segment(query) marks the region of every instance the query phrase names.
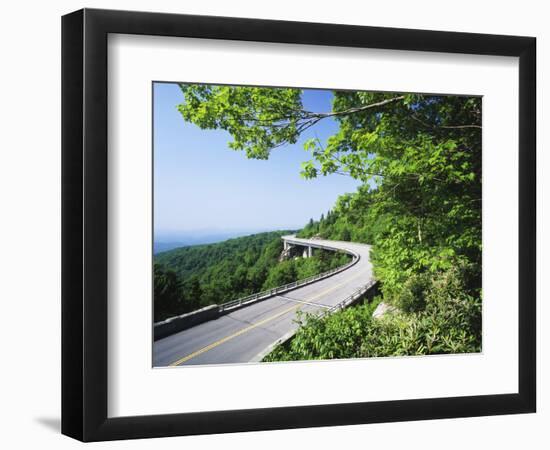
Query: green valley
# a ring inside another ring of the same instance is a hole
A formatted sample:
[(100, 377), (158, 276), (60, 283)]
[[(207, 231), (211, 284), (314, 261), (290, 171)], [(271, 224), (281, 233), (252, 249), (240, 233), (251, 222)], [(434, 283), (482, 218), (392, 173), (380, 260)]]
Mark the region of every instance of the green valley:
[(190, 246), (175, 249), (155, 255), (154, 276), (155, 321), (192, 311), (209, 305), (218, 304), (308, 277), (345, 264), (350, 258), (347, 254), (316, 250), (312, 258), (293, 258), (280, 260), (283, 244), (280, 237), (293, 231), (273, 231), (236, 238), (213, 244)]

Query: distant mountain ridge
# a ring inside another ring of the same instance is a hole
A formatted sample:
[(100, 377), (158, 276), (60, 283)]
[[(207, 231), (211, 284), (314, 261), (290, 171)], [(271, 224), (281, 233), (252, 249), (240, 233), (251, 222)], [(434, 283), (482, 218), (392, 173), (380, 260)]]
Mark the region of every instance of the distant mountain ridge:
[(161, 237), (155, 237), (153, 245), (153, 252), (156, 254), (182, 247), (194, 246), (198, 245), (218, 243), (229, 239), (248, 236), (261, 233), (261, 231), (240, 230), (242, 231), (214, 232), (194, 232), (169, 235)]

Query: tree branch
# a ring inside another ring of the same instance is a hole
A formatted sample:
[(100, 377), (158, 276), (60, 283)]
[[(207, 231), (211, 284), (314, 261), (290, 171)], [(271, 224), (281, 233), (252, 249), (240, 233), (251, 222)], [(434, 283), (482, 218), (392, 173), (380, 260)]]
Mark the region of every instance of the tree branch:
[(452, 126), (450, 125), (446, 126), (442, 125), (438, 127), (440, 128), (449, 129), (454, 129), (473, 128), (482, 129), (482, 126), (473, 124), (468, 124), (470, 125), (457, 125)]
[(324, 118), (328, 117), (348, 115), (360, 112), (377, 107), (383, 106), (387, 104), (402, 100), (406, 97), (404, 96), (400, 96), (388, 99), (379, 102), (366, 105), (360, 107), (356, 107), (341, 111), (332, 112), (324, 113), (311, 113), (311, 116), (315, 117)]
[(482, 126), (474, 124), (458, 125), (433, 125), (426, 122), (422, 120), (414, 113), (411, 116), (412, 118), (426, 127), (433, 130), (440, 128), (445, 129), (458, 129), (473, 128), (482, 129)]

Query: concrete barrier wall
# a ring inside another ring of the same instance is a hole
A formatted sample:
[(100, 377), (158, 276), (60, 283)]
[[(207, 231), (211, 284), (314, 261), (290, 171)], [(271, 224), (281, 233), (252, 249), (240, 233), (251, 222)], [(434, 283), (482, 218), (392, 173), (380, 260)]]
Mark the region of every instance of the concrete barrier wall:
[(220, 314), (220, 309), (218, 305), (211, 305), (196, 311), (181, 315), (169, 318), (164, 321), (155, 323), (154, 326), (154, 339), (155, 341), (184, 330), (204, 322), (218, 318)]

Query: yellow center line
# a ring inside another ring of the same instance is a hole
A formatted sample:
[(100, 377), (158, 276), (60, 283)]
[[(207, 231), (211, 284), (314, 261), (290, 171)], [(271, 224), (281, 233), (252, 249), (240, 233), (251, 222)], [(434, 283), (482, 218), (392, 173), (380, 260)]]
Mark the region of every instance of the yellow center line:
[[(177, 366), (216, 347), (251, 330), (263, 325), (289, 312), (302, 306), (302, 304), (294, 305), (293, 306), (278, 313), (242, 329), (231, 335), (225, 337), (171, 363), (170, 366)], [(323, 291), (306, 300), (310, 302), (335, 290), (346, 284), (350, 281), (364, 274), (365, 273), (361, 272), (341, 283)]]
[(233, 334), (219, 340), (209, 345), (174, 362), (169, 365), (171, 366), (176, 366), (181, 364), (224, 343), (249, 331), (255, 328), (273, 320), (301, 306), (300, 304), (291, 307), (285, 310), (252, 325), (248, 327), (244, 328)]

